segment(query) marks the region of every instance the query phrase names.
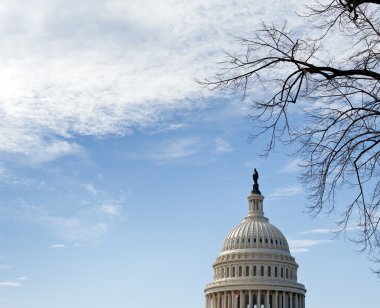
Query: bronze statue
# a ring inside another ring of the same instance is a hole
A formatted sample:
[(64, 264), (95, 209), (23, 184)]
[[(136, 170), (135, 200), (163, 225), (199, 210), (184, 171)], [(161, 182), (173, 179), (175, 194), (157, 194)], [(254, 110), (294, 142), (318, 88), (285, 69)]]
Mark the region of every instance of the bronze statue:
[(258, 184), (258, 181), (259, 175), (256, 169), (257, 168), (254, 168), (253, 177), (254, 184)]
[(253, 188), (251, 192), (251, 194), (257, 194), (261, 195), (261, 193), (259, 189), (259, 186), (258, 181), (259, 175), (255, 167), (253, 174), (253, 182), (254, 180)]

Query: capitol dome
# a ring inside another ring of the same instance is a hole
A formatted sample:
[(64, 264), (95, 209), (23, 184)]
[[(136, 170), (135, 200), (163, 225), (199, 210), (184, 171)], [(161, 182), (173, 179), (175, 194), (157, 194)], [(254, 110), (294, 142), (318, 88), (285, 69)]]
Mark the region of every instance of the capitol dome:
[(214, 280), (206, 286), (205, 292), (206, 302), (206, 308), (305, 308), (305, 286), (297, 282), (297, 275), (298, 265), (289, 250), (287, 240), (280, 230), (270, 223), (268, 219), (264, 216), (263, 205), (264, 196), (260, 193), (258, 182), (258, 174), (256, 168), (253, 176), (254, 182), (253, 189), (248, 197), (248, 212), (243, 221), (230, 231), (224, 241), (221, 252), (213, 265)]
[(286, 239), (280, 230), (268, 222), (266, 218), (260, 219), (250, 217), (246, 217), (242, 222), (230, 231), (224, 241), (222, 252), (239, 249), (271, 249), (283, 251), (289, 253), (289, 247)]

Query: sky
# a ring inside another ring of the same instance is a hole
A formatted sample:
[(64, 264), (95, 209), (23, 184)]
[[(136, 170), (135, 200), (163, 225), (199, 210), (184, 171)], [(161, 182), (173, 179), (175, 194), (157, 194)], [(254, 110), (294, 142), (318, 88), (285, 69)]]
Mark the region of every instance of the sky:
[(307, 308), (377, 306), (379, 280), (371, 271), (372, 264), (347, 238), (335, 236), (334, 215), (313, 217), (306, 212), (307, 195), (299, 180), (298, 160), (292, 147), (279, 146), (267, 159), (261, 156), (266, 137), (250, 143), (248, 138), (255, 125), (247, 119), (249, 100), (242, 101), (240, 93), (209, 92), (194, 81), (211, 76), (218, 70), (217, 62), (223, 60), (223, 50), (238, 51), (235, 36), (248, 36), (263, 21), (281, 23), (285, 21), (300, 33), (312, 33), (303, 20), (295, 17), (295, 12), (302, 10), (303, 1), (290, 0), (284, 7), (283, 1), (213, 0), (138, 0), (23, 0), (17, 1), (3, 0), (0, 4), (0, 85), (0, 244), (0, 308), (73, 308), (88, 307), (191, 308), (204, 306), (203, 289), (212, 279), (212, 265), (221, 249), (224, 237), (244, 217), (247, 210), (246, 198), (252, 187), (252, 172), (255, 167), (260, 171), (260, 189), (265, 197), (265, 215), (284, 233), (299, 266), (298, 279), (308, 289), (306, 301)]

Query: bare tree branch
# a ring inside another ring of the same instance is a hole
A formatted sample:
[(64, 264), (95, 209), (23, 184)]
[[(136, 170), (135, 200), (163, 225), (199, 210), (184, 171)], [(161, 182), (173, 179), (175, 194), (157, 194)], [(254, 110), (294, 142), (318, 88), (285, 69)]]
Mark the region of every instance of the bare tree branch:
[[(310, 201), (308, 208), (314, 215), (323, 212), (331, 213), (336, 212), (341, 216), (337, 222), (341, 232), (345, 232), (349, 226), (353, 225), (358, 228), (358, 232), (352, 240), (357, 243), (362, 251), (370, 254), (372, 259), (380, 262), (380, 93), (380, 32), (379, 9), (380, 1), (340, 0), (332, 0), (324, 4), (318, 3), (307, 8), (307, 13), (301, 16), (313, 23), (316, 29), (320, 29), (320, 36), (314, 39), (304, 39), (299, 37), (284, 25), (280, 27), (273, 25), (264, 24), (249, 38), (236, 38), (244, 51), (241, 55), (226, 53), (225, 59), (220, 63), (223, 68), (218, 75), (200, 82), (211, 90), (227, 90), (242, 91), (244, 98), (249, 97), (253, 91), (257, 95), (261, 86), (264, 99), (252, 101), (252, 112), (249, 117), (259, 128), (249, 136), (252, 141), (261, 136), (268, 136), (267, 147), (262, 155), (268, 155), (275, 147), (277, 142), (299, 144), (297, 153), (302, 159), (302, 181), (308, 190)], [(333, 60), (324, 49), (324, 43), (332, 29), (336, 30), (352, 44), (343, 57)], [(336, 199), (343, 187), (349, 190), (351, 201), (346, 204), (337, 204)], [(297, 109), (302, 115), (303, 125), (298, 124), (291, 115), (295, 104), (300, 105)]]

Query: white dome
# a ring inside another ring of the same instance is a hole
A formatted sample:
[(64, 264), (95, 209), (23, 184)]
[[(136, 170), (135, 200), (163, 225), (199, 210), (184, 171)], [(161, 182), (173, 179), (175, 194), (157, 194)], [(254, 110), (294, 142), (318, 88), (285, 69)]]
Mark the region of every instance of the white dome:
[(213, 265), (214, 280), (205, 287), (206, 301), (206, 308), (226, 308), (261, 307), (262, 302), (267, 307), (275, 308), (282, 307), (305, 308), (304, 300), (306, 291), (305, 286), (297, 282), (297, 275), (298, 265), (289, 250), (287, 240), (280, 230), (270, 223), (268, 219), (264, 216), (263, 205), (264, 196), (262, 196), (257, 183), (258, 175), (256, 169), (253, 176), (254, 183), (253, 189), (248, 197), (248, 213), (241, 223), (232, 229), (224, 240), (221, 252)]
[(260, 248), (281, 250), (289, 253), (289, 247), (286, 239), (280, 230), (268, 222), (267, 218), (246, 217), (244, 221), (231, 230), (224, 241), (222, 252), (239, 249), (251, 249)]

